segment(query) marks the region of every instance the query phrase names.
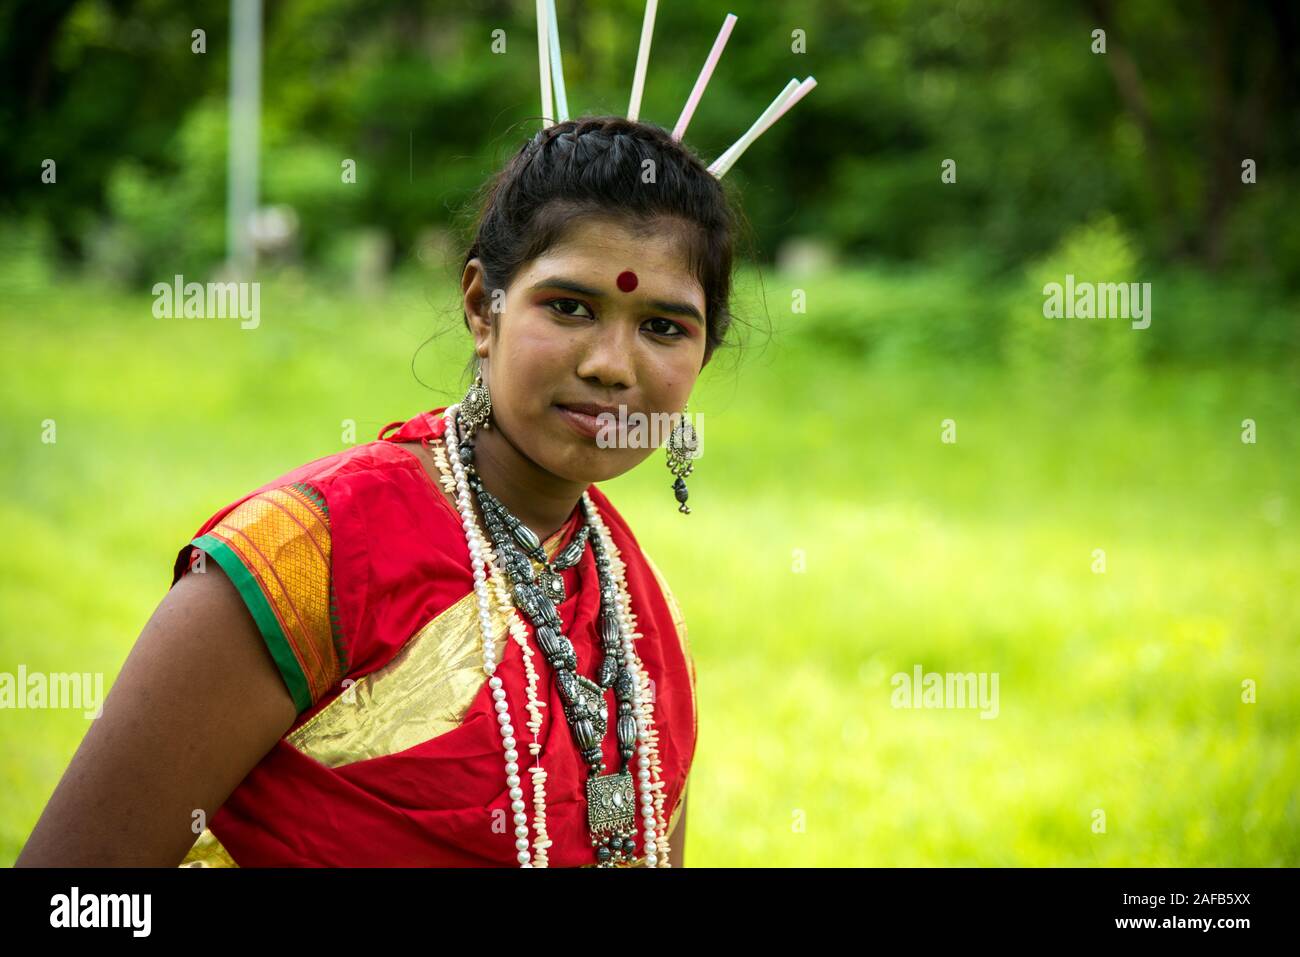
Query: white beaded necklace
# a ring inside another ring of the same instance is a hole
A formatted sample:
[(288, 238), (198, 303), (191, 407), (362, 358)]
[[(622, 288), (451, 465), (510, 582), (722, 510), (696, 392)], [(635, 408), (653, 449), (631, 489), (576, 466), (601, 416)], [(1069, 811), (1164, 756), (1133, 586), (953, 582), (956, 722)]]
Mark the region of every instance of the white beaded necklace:
[[(499, 594), (505, 590), (490, 549), (478, 525), (465, 472), (459, 453), (459, 435), (456, 424), (459, 403), (444, 409), (444, 444), (455, 481), (457, 505), (470, 554), (483, 644), (484, 671), (488, 675), (504, 750), (506, 779), (511, 799), (518, 861), (522, 867), (547, 866), (547, 850), (552, 844), (545, 827), (545, 773), (540, 764), (540, 744), (535, 741), (541, 722), (540, 706), (534, 695), (536, 679), (518, 610), (511, 605), (510, 632), (523, 649), (528, 678), (530, 725), (535, 740), (529, 747), (535, 759), (533, 769), (537, 862), (529, 850), (529, 830), (519, 775), (517, 743), (502, 680), (497, 676), (487, 565), (492, 564), (492, 578)], [(587, 491), (583, 493), (596, 531), (606, 545), (618, 583), (615, 606), (620, 621), (624, 661), (634, 680), (633, 714), (637, 725), (638, 785), (642, 813), (645, 863), (649, 867), (671, 867), (663, 809), (663, 788), (652, 705), (643, 706), (642, 701), (649, 696), (649, 680), (634, 648), (635, 620), (626, 601), (625, 565)]]

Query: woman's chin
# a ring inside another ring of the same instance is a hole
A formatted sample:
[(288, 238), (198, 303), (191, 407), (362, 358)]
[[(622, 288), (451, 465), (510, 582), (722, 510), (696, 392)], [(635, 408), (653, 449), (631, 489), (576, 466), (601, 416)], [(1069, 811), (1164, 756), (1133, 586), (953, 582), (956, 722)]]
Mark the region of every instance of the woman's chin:
[(565, 479), (585, 486), (614, 479), (635, 467), (637, 461), (630, 461), (625, 450), (609, 449), (601, 449), (593, 447), (565, 457), (563, 461), (556, 462), (548, 468), (552, 473)]

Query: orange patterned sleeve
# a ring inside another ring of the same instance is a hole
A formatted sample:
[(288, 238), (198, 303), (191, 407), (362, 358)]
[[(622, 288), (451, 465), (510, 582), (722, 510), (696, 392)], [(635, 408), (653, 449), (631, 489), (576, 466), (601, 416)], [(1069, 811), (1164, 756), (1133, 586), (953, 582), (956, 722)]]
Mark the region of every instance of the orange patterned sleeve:
[[(342, 641), (331, 584), (331, 545), (328, 508), (324, 496), (308, 483), (298, 483), (257, 493), (234, 508), (206, 533), (192, 540), (191, 545), (213, 559), (232, 581), (249, 610), (301, 714), (321, 699), (347, 672), (346, 649)], [(198, 570), (192, 558), (190, 572)]]

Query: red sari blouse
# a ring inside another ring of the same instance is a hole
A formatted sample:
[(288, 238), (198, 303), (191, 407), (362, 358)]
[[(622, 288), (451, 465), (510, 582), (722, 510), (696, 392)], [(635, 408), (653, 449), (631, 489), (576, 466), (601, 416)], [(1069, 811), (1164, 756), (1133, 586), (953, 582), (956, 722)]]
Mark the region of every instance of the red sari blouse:
[[(295, 723), (230, 795), (189, 852), (182, 866), (519, 866), (503, 746), (482, 660), (482, 642), (470, 558), (459, 515), (430, 479), (419, 458), (397, 442), (425, 441), (446, 473), (441, 408), (386, 427), (377, 440), (307, 463), (217, 511), (177, 555), (172, 583), (215, 560), (243, 597), (299, 710)], [(547, 866), (585, 866), (595, 861), (586, 824), (585, 767), (563, 714), (561, 699), (526, 619), (494, 604), (496, 656), (517, 743), (520, 782), (535, 863), (540, 842)], [(593, 484), (587, 490), (623, 567), (624, 601), (634, 626), (634, 647), (650, 683), (658, 766), (652, 766), (658, 832), (667, 838), (676, 826), (697, 739), (695, 676), (683, 619), (668, 585), (609, 500)], [(563, 572), (567, 597), (557, 610), (577, 654), (580, 673), (596, 680), (599, 594), (595, 558), (589, 546), (578, 565)], [(538, 834), (531, 768), (538, 759), (544, 769), (546, 843)], [(564, 547), (580, 525), (578, 508), (544, 546), (549, 558)], [(529, 678), (521, 638), (528, 645), (541, 724), (534, 732), (527, 707)], [(621, 767), (613, 732), (604, 741), (607, 771)], [(638, 833), (636, 864), (643, 862), (643, 837)], [(527, 745), (541, 744), (536, 759)]]

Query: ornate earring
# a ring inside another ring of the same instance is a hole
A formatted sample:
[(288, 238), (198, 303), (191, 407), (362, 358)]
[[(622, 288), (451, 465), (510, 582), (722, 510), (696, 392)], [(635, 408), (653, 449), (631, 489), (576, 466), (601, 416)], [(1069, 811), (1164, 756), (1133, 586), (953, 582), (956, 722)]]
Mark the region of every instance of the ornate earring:
[(688, 491), (684, 478), (692, 472), (694, 467), (692, 460), (698, 452), (698, 441), (696, 433), (686, 416), (686, 407), (684, 405), (681, 418), (670, 434), (667, 444), (667, 466), (676, 477), (672, 487), (681, 512), (688, 515), (691, 510), (687, 505)]
[(458, 417), (466, 432), (465, 441), (469, 440), (479, 428), (490, 428), (489, 420), (492, 407), (490, 394), (483, 382), (481, 368), (480, 368), (473, 383), (461, 402)]

